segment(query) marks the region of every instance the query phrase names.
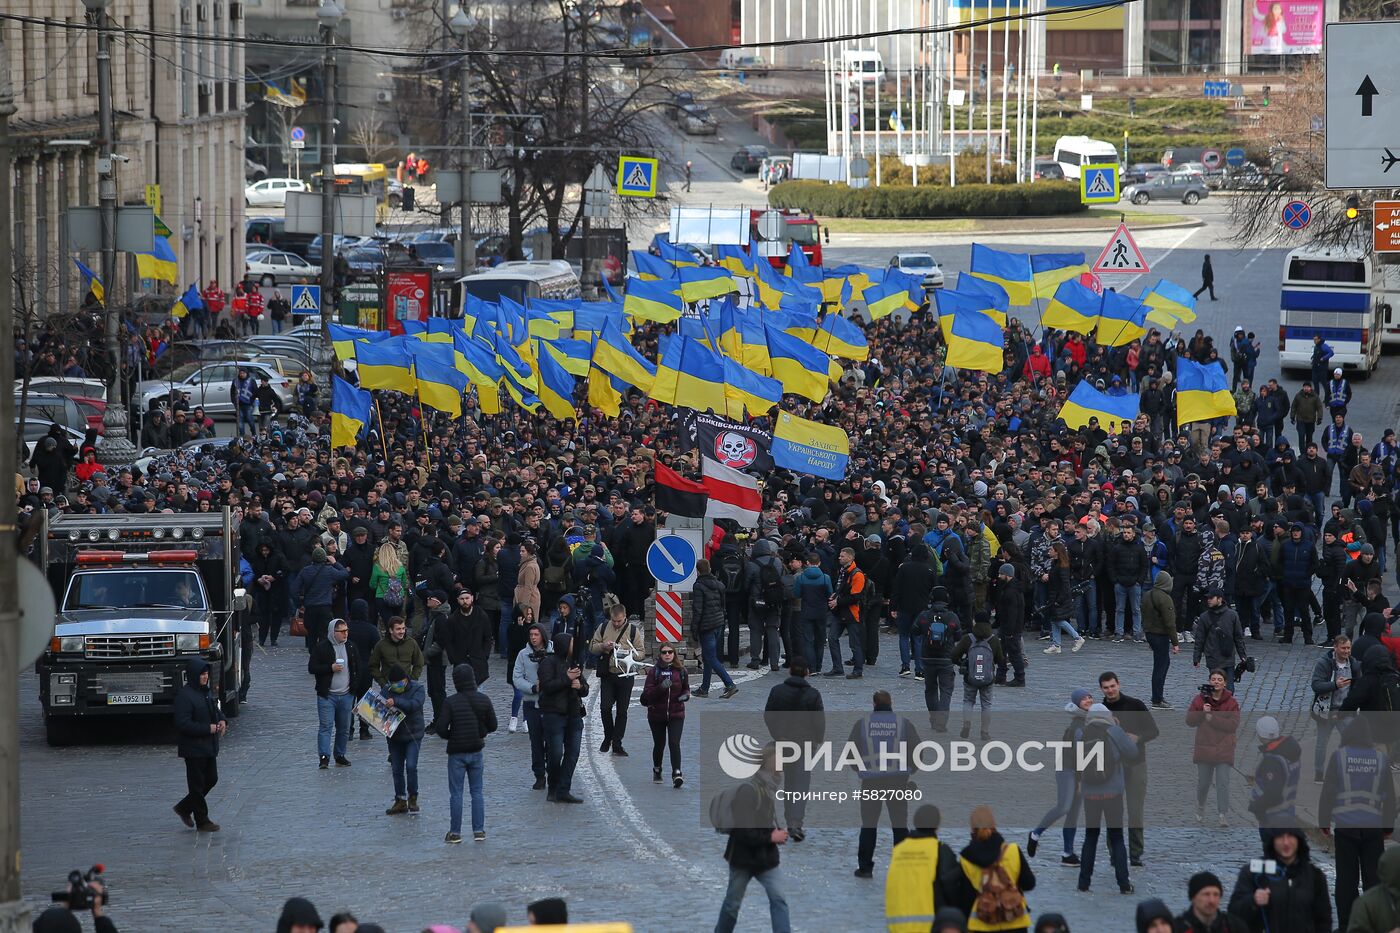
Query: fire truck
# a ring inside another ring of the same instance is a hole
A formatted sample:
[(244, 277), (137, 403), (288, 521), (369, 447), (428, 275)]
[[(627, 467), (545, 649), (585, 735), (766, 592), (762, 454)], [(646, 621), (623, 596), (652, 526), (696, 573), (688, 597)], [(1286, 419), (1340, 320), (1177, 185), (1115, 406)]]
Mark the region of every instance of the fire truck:
[[(794, 208), (784, 209), (750, 210), (750, 237), (752, 254), (756, 256), (766, 256), (771, 265), (781, 268), (786, 265), (792, 243), (797, 243), (806, 255), (810, 264), (814, 266), (822, 266), (822, 253), (821, 230), (814, 215), (809, 211), (805, 212)], [(768, 241), (762, 236), (760, 219), (768, 213), (782, 214), (785, 219), (785, 233), (782, 241)]]
[(57, 612), (53, 637), (36, 665), (48, 744), (72, 744), (83, 727), (114, 716), (169, 715), (191, 659), (204, 658), (211, 666), (211, 692), (228, 718), (239, 715), (239, 688), (242, 676), (239, 614), (247, 609), (248, 597), (240, 582), (237, 539), (229, 508), (221, 512), (176, 514), (45, 515), (40, 544), (41, 565), (55, 596)]

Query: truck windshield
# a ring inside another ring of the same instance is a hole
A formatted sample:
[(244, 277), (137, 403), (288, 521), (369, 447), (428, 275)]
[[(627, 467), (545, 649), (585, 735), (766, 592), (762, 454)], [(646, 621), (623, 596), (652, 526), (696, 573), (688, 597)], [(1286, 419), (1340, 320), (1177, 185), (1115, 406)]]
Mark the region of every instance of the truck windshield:
[(817, 242), (818, 228), (815, 223), (804, 223), (800, 224), (789, 222), (786, 228), (786, 232), (790, 240), (801, 245), (813, 245)]
[(124, 569), (118, 573), (110, 571), (79, 573), (72, 576), (64, 603), (64, 611), (103, 609), (144, 608), (187, 609), (201, 610), (207, 608), (198, 575), (190, 570), (142, 570)]

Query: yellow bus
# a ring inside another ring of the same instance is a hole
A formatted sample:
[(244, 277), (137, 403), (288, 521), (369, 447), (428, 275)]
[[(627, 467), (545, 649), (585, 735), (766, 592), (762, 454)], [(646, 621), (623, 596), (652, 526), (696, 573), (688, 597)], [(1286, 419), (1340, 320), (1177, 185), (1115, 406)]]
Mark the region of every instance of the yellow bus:
[[(376, 224), (382, 224), (388, 221), (390, 207), (388, 186), (389, 170), (383, 163), (338, 163), (334, 165), (335, 183), (339, 192), (349, 194), (372, 194), (376, 202)], [(316, 171), (311, 177), (311, 188), (315, 191), (320, 191), (321, 173)]]

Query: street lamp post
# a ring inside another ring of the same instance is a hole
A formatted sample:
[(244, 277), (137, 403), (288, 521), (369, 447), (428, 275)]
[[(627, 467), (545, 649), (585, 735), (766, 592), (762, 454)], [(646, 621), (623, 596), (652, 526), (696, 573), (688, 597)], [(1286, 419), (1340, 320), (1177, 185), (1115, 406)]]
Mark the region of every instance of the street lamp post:
[(472, 161), (472, 122), (471, 113), (470, 32), (476, 25), (475, 19), (460, 6), (449, 22), (450, 31), (459, 39), (462, 56), (460, 83), (463, 143), (458, 160), (461, 183), (461, 229), (458, 237), (456, 266), (458, 277), (474, 273), (476, 253), (473, 233), (470, 181)]
[(321, 166), (321, 267), (320, 274), (322, 339), (325, 346), (330, 346), (329, 326), (335, 306), (334, 299), (335, 272), (334, 225), (336, 187), (335, 176), (336, 79), (337, 70), (335, 48), (338, 26), (345, 13), (336, 0), (322, 0), (317, 12), (317, 16), (324, 52), (322, 74), (323, 106), (320, 146)]

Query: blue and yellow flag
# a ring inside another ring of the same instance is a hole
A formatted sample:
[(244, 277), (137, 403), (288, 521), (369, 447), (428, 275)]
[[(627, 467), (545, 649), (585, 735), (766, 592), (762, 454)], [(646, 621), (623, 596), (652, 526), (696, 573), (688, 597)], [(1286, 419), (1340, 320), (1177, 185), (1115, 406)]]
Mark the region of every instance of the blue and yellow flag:
[(588, 376), (587, 397), (588, 404), (600, 410), (609, 417), (617, 417), (620, 412), (621, 393), (626, 390), (626, 384), (595, 367), (590, 369)]
[(1237, 413), (1235, 402), (1229, 391), (1228, 380), (1223, 366), (1216, 363), (1199, 364), (1183, 357), (1178, 357), (1176, 375), (1177, 420), (1178, 427), (1189, 423), (1232, 416)]
[(869, 348), (866, 336), (857, 325), (838, 314), (829, 312), (823, 316), (819, 326), (812, 328), (793, 328), (786, 332), (810, 343), (824, 353), (844, 359), (863, 361), (869, 358)]
[(623, 304), (624, 312), (635, 319), (664, 323), (671, 323), (680, 318), (683, 308), (683, 301), (676, 292), (675, 283), (666, 281), (650, 282), (638, 280), (629, 280)]
[[(415, 357), (415, 374), (419, 397), (423, 404), (459, 418), (462, 412), (462, 397), (469, 384), (469, 378), (450, 364), (444, 365), (436, 357), (420, 356)], [(451, 347), (445, 347), (450, 358), (452, 354)]]
[(582, 302), (574, 314), (574, 336), (580, 339), (591, 339), (591, 336), (601, 332), (606, 322), (611, 319), (618, 320), (624, 333), (630, 333), (633, 325), (631, 320), (624, 314), (621, 300), (617, 302)]
[(331, 449), (354, 445), (370, 421), (372, 402), (370, 393), (354, 386), (333, 373), (330, 419), (331, 423)]
[(164, 281), (174, 284), (178, 283), (179, 271), (178, 262), (168, 238), (157, 234), (153, 238), (153, 251), (149, 253), (134, 253), (139, 277), (145, 279), (152, 279)]
[(958, 315), (967, 312), (984, 314), (991, 318), (999, 327), (1005, 327), (1007, 322), (1006, 312), (996, 309), (991, 298), (980, 292), (964, 292), (945, 288), (934, 291), (934, 299), (938, 313), (940, 325), (946, 340), (950, 332), (951, 325)]
[(497, 387), (504, 376), (504, 367), (497, 359), (492, 349), (480, 341), (473, 339), (462, 333), (454, 333), (453, 340), (454, 367), (474, 384), (481, 387)]
[(661, 258), (643, 250), (630, 250), (631, 264), (637, 278), (645, 281), (656, 280), (674, 280), (677, 276), (677, 268)]
[(416, 385), (412, 370), (412, 358), (401, 337), (394, 337), (377, 343), (357, 343), (355, 347), (356, 371), (359, 383), (363, 388), (392, 390), (410, 394), (414, 393)]
[(379, 331), (344, 325), (329, 323), (328, 328), (336, 358), (342, 361), (356, 358), (356, 345), (363, 343), (375, 343), (390, 339), (390, 334), (386, 331)]
[(578, 419), (573, 400), (575, 384), (574, 377), (563, 368), (549, 352), (538, 355), (538, 395), (544, 407), (552, 417), (561, 420)]
[(823, 279), (822, 267), (813, 266), (799, 244), (794, 241), (790, 245), (790, 249), (785, 274), (795, 281), (803, 284), (819, 286)]
[(888, 279), (870, 285), (864, 291), (864, 299), (868, 312), (873, 320), (879, 320), (906, 305), (907, 292), (900, 281)]
[(1005, 366), (1003, 329), (986, 311), (969, 308), (958, 310), (951, 326), (942, 328), (948, 344), (947, 365), (959, 369), (967, 369), (992, 373), (999, 373)]
[(175, 303), (171, 310), (172, 318), (183, 319), (192, 311), (204, 308), (204, 304), (197, 283), (192, 283)]
[(536, 339), (537, 358), (541, 348), (550, 355), (571, 375), (582, 378), (587, 376), (592, 355), (592, 341), (568, 338), (561, 338), (557, 340)]
[(1052, 295), (1061, 282), (1077, 279), (1080, 275), (1088, 272), (1084, 253), (1043, 253), (1030, 255), (1033, 278), (1033, 287), (1036, 297), (1042, 298)]
[(725, 372), (722, 359), (716, 352), (689, 338), (673, 335), (667, 342), (658, 365), (650, 396), (654, 400), (692, 408), (698, 411), (710, 410), (720, 414), (726, 413)]
[(1061, 408), (1059, 415), (1071, 429), (1077, 430), (1086, 427), (1091, 417), (1097, 418), (1101, 427), (1107, 428), (1122, 421), (1135, 421), (1140, 409), (1139, 395), (1111, 396), (1095, 389), (1086, 378), (1078, 383)]
[(774, 376), (782, 385), (784, 392), (798, 394), (817, 402), (824, 400), (829, 387), (831, 361), (827, 355), (801, 340), (786, 333), (773, 324), (765, 321), (765, 335)]
[(1090, 334), (1098, 323), (1103, 300), (1100, 295), (1074, 278), (1059, 284), (1041, 316), (1044, 327), (1060, 328), (1083, 334)]
[(398, 321), (404, 336), (412, 337), (416, 339), (427, 335), (428, 331), (427, 322), (405, 318)]
[(466, 333), (464, 320), (432, 317), (426, 321), (426, 330), (418, 338), (425, 342), (449, 344), (453, 343), (453, 334), (457, 332)]
[(90, 291), (101, 305), (105, 306), (105, 289), (100, 279), (91, 269), (75, 257), (73, 260), (83, 278), (86, 291)]
[(1006, 292), (1011, 303), (1020, 306), (1030, 305), (1033, 300), (1033, 276), (1029, 254), (1002, 251), (973, 242), (971, 249), (971, 275), (988, 280), (1002, 287)]
[(725, 381), (724, 392), (727, 404), (728, 416), (735, 420), (742, 420), (744, 411), (755, 416), (769, 412), (781, 399), (783, 386), (775, 379), (759, 375), (746, 369), (738, 361), (722, 357)]
[(711, 298), (715, 298), (738, 291), (737, 283), (729, 271), (717, 266), (683, 266), (678, 269), (680, 286), (679, 290), (682, 301), (692, 303)]
[(659, 257), (666, 262), (676, 267), (693, 266), (699, 265), (699, 261), (688, 249), (671, 243), (665, 234), (657, 234), (654, 238), (652, 244), (657, 250)]
[(635, 386), (644, 392), (650, 392), (657, 374), (657, 367), (638, 352), (622, 333), (617, 321), (610, 321), (604, 328), (597, 338), (592, 348), (591, 366), (616, 377), (626, 384)]
[(807, 474), (838, 481), (844, 479), (849, 459), (850, 447), (849, 436), (842, 429), (801, 418), (780, 410), (774, 430), (771, 450), (776, 466)]
[(1144, 336), (1146, 332), (1146, 315), (1149, 309), (1141, 300), (1107, 289), (1102, 296), (1101, 315), (1096, 331), (1096, 340), (1100, 345), (1112, 347), (1123, 346)]
[(754, 260), (748, 249), (737, 245), (722, 244), (716, 246), (714, 256), (717, 265), (728, 270), (732, 275), (753, 278), (756, 274)]
[(1142, 295), (1142, 300), (1151, 309), (1147, 314), (1147, 320), (1173, 330), (1179, 324), (1189, 324), (1196, 320), (1196, 297), (1184, 287), (1164, 279), (1160, 279)]

